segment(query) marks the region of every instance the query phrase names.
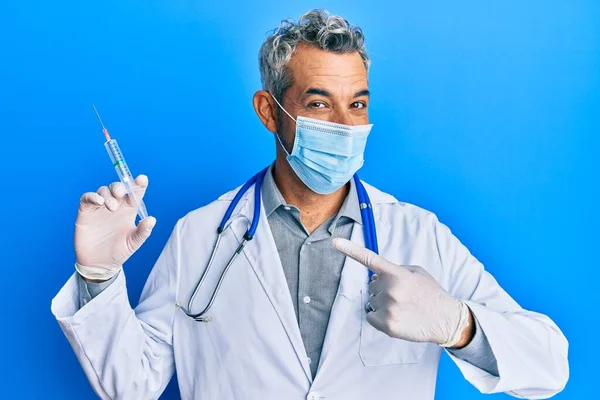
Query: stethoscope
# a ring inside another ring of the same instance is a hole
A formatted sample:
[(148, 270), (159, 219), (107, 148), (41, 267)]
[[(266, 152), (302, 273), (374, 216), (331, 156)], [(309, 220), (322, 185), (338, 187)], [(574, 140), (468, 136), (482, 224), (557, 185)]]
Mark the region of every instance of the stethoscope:
[[(261, 186), (269, 167), (267, 167), (255, 175), (242, 186), (233, 199), (226, 211), (217, 229), (217, 236), (206, 268), (202, 274), (188, 303), (187, 309), (183, 307), (177, 302), (177, 306), (187, 315), (196, 321), (201, 322), (210, 322), (212, 318), (206, 315), (212, 306), (228, 271), (236, 258), (254, 237), (260, 219), (261, 201)], [(195, 314), (191, 313), (192, 305), (211, 267), (219, 245), (227, 226), (227, 224), (232, 214), (242, 197), (252, 185), (255, 185), (253, 218), (241, 242), (227, 263), (221, 275), (206, 307), (200, 312)], [(356, 173), (353, 177), (357, 192), (363, 226), (364, 238), (366, 247), (372, 251), (378, 254), (378, 245), (374, 218), (372, 206), (368, 195), (362, 183)], [(373, 272), (369, 269), (369, 281), (371, 281)]]

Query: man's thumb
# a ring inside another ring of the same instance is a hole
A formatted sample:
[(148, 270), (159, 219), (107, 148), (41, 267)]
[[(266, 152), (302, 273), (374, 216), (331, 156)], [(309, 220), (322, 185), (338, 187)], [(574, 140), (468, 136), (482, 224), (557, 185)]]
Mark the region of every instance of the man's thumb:
[(130, 240), (131, 246), (135, 252), (145, 242), (150, 235), (156, 223), (156, 219), (150, 216), (140, 221), (135, 231), (131, 235)]

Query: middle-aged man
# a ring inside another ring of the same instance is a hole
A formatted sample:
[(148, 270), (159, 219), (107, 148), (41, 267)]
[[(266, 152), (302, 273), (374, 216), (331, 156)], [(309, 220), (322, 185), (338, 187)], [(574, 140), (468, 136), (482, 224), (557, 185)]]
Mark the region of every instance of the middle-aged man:
[[(298, 22), (286, 21), (267, 38), (258, 53), (263, 89), (254, 94), (253, 107), (264, 126), (274, 134), (276, 160), (238, 193), (237, 189), (180, 219), (151, 273), (135, 310), (130, 307), (122, 265), (147, 239), (156, 221), (150, 216), (135, 226), (136, 211), (119, 182), (82, 195), (75, 230), (76, 271), (53, 301), (52, 310), (72, 346), (95, 392), (104, 399), (158, 399), (176, 369), (181, 393), (184, 399), (433, 399), (440, 353), (445, 349), (467, 380), (484, 393), (504, 392), (521, 398), (549, 398), (563, 388), (568, 380), (567, 341), (555, 324), (546, 316), (522, 309), (434, 214), (398, 200), (352, 177), (362, 165), (369, 124), (368, 60), (362, 31), (340, 17), (316, 10), (303, 15)], [(217, 254), (211, 258), (221, 220), (231, 205), (226, 224), (220, 230)], [(149, 183), (144, 175), (136, 179), (141, 195)]]

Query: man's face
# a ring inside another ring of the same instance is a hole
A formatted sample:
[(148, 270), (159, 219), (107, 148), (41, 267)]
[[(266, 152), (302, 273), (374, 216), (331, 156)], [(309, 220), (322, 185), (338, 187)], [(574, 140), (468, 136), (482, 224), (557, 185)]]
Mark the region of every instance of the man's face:
[[(285, 92), (282, 105), (294, 118), (301, 116), (349, 125), (369, 124), (368, 113), (369, 96), (367, 72), (359, 53), (337, 54), (325, 51), (309, 45), (299, 45), (294, 55), (288, 64), (293, 83)], [(278, 113), (280, 120), (278, 126), (287, 150), (291, 152), (291, 145), (294, 141), (295, 135), (295, 122), (284, 113)]]

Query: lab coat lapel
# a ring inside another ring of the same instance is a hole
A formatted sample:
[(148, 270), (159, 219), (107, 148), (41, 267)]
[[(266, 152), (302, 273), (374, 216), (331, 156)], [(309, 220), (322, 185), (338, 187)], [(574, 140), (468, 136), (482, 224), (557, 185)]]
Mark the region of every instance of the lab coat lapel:
[[(325, 363), (331, 363), (330, 356), (332, 348), (335, 344), (352, 310), (355, 309), (355, 302), (360, 300), (361, 289), (366, 288), (368, 277), (368, 271), (366, 267), (353, 259), (346, 257), (341, 276), (337, 295), (332, 308), (320, 360), (319, 369), (321, 369)], [(363, 225), (354, 223), (350, 240), (364, 247), (365, 243), (364, 240)]]
[[(280, 259), (264, 209), (261, 205), (260, 220), (253, 240), (248, 243), (243, 252), (250, 264), (275, 310), (283, 326), (308, 379), (312, 382), (312, 377), (300, 331)], [(239, 213), (251, 220), (254, 206), (254, 189), (247, 191), (247, 200)], [(236, 237), (239, 242), (243, 234), (241, 231), (236, 233)]]

